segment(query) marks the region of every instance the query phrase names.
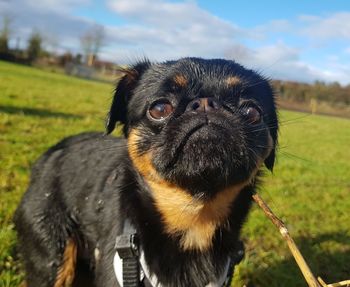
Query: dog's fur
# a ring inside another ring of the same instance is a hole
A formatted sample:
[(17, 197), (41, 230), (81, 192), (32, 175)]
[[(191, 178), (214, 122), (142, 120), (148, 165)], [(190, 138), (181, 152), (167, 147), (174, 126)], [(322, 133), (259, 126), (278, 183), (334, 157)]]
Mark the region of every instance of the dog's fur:
[[(107, 122), (107, 133), (111, 133), (117, 122), (123, 123), (125, 139), (111, 137), (96, 133), (87, 133), (67, 138), (48, 150), (33, 166), (30, 186), (25, 194), (15, 215), (15, 223), (26, 271), (26, 281), (29, 287), (53, 286), (62, 287), (74, 283), (77, 287), (84, 276), (90, 276), (90, 285), (104, 287), (118, 286), (112, 264), (115, 251), (115, 239), (121, 232), (124, 220), (128, 218), (137, 229), (141, 246), (151, 273), (155, 273), (163, 286), (203, 286), (216, 280), (222, 273), (229, 255), (234, 254), (241, 227), (251, 205), (251, 196), (257, 184), (262, 163), (272, 170), (274, 164), (278, 125), (273, 92), (267, 80), (232, 61), (187, 58), (156, 64), (144, 60), (126, 70), (117, 87)], [(162, 112), (164, 102), (173, 109), (169, 115), (159, 119), (152, 118), (152, 109)]]

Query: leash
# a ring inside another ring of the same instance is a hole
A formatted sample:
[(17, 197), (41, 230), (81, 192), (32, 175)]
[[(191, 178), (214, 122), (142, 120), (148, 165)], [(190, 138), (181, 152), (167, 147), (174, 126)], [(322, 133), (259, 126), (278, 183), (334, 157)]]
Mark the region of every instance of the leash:
[[(118, 283), (120, 287), (165, 287), (160, 284), (157, 277), (153, 274), (151, 274), (145, 260), (144, 254), (142, 250), (140, 250), (137, 232), (133, 225), (131, 223), (127, 218), (124, 223), (123, 232), (122, 234), (117, 236), (115, 245), (116, 253), (114, 257), (113, 266)], [(229, 287), (231, 284), (234, 267), (244, 258), (244, 246), (241, 240), (239, 242), (235, 254), (231, 257), (228, 258), (224, 272), (217, 281), (208, 283), (205, 287)]]

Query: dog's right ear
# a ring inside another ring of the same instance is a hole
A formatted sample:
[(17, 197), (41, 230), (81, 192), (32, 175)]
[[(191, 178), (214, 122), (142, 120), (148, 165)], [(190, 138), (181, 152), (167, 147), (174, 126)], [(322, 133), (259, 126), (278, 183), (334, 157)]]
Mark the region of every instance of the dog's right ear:
[(124, 74), (118, 83), (114, 93), (112, 104), (106, 120), (106, 134), (110, 134), (115, 128), (117, 122), (127, 125), (128, 120), (127, 117), (127, 109), (128, 103), (133, 93), (133, 91), (137, 85), (142, 75), (151, 65), (149, 61), (145, 60), (134, 65), (128, 68), (123, 69), (120, 71)]

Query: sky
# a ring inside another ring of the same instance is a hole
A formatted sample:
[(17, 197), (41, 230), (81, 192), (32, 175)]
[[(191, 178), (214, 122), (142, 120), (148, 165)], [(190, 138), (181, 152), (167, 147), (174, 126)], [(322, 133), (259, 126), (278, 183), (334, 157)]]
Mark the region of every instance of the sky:
[(329, 82), (337, 81), (344, 85), (350, 84), (350, 0), (314, 0), (284, 1), (270, 0), (258, 1), (190, 0), (186, 1), (174, 0), (15, 0), (0, 0), (0, 15), (10, 15), (12, 31), (10, 44), (14, 46), (19, 42), (24, 47), (29, 36), (34, 30), (39, 32), (45, 37), (45, 45), (48, 50), (59, 52), (69, 51), (75, 53), (81, 51), (80, 38), (97, 24), (104, 26), (104, 44), (99, 54), (100, 59), (126, 64), (130, 64), (137, 59), (146, 57), (153, 61), (171, 60), (189, 56), (232, 59), (246, 66), (257, 70), (269, 78), (307, 82), (318, 80)]

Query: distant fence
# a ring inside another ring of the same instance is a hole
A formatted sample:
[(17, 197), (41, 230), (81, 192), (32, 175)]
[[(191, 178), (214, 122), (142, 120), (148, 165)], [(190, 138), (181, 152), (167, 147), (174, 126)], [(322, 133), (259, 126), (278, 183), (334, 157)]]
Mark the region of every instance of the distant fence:
[(84, 65), (72, 63), (67, 63), (65, 66), (65, 73), (69, 75), (90, 79), (93, 79), (96, 71), (95, 70), (93, 67), (89, 67)]
[(72, 62), (65, 63), (64, 69), (66, 74), (69, 75), (82, 78), (89, 79), (106, 82), (115, 82), (123, 74), (120, 70), (120, 66), (116, 65), (106, 65), (99, 63), (99, 65), (95, 64), (94, 66), (88, 66)]

